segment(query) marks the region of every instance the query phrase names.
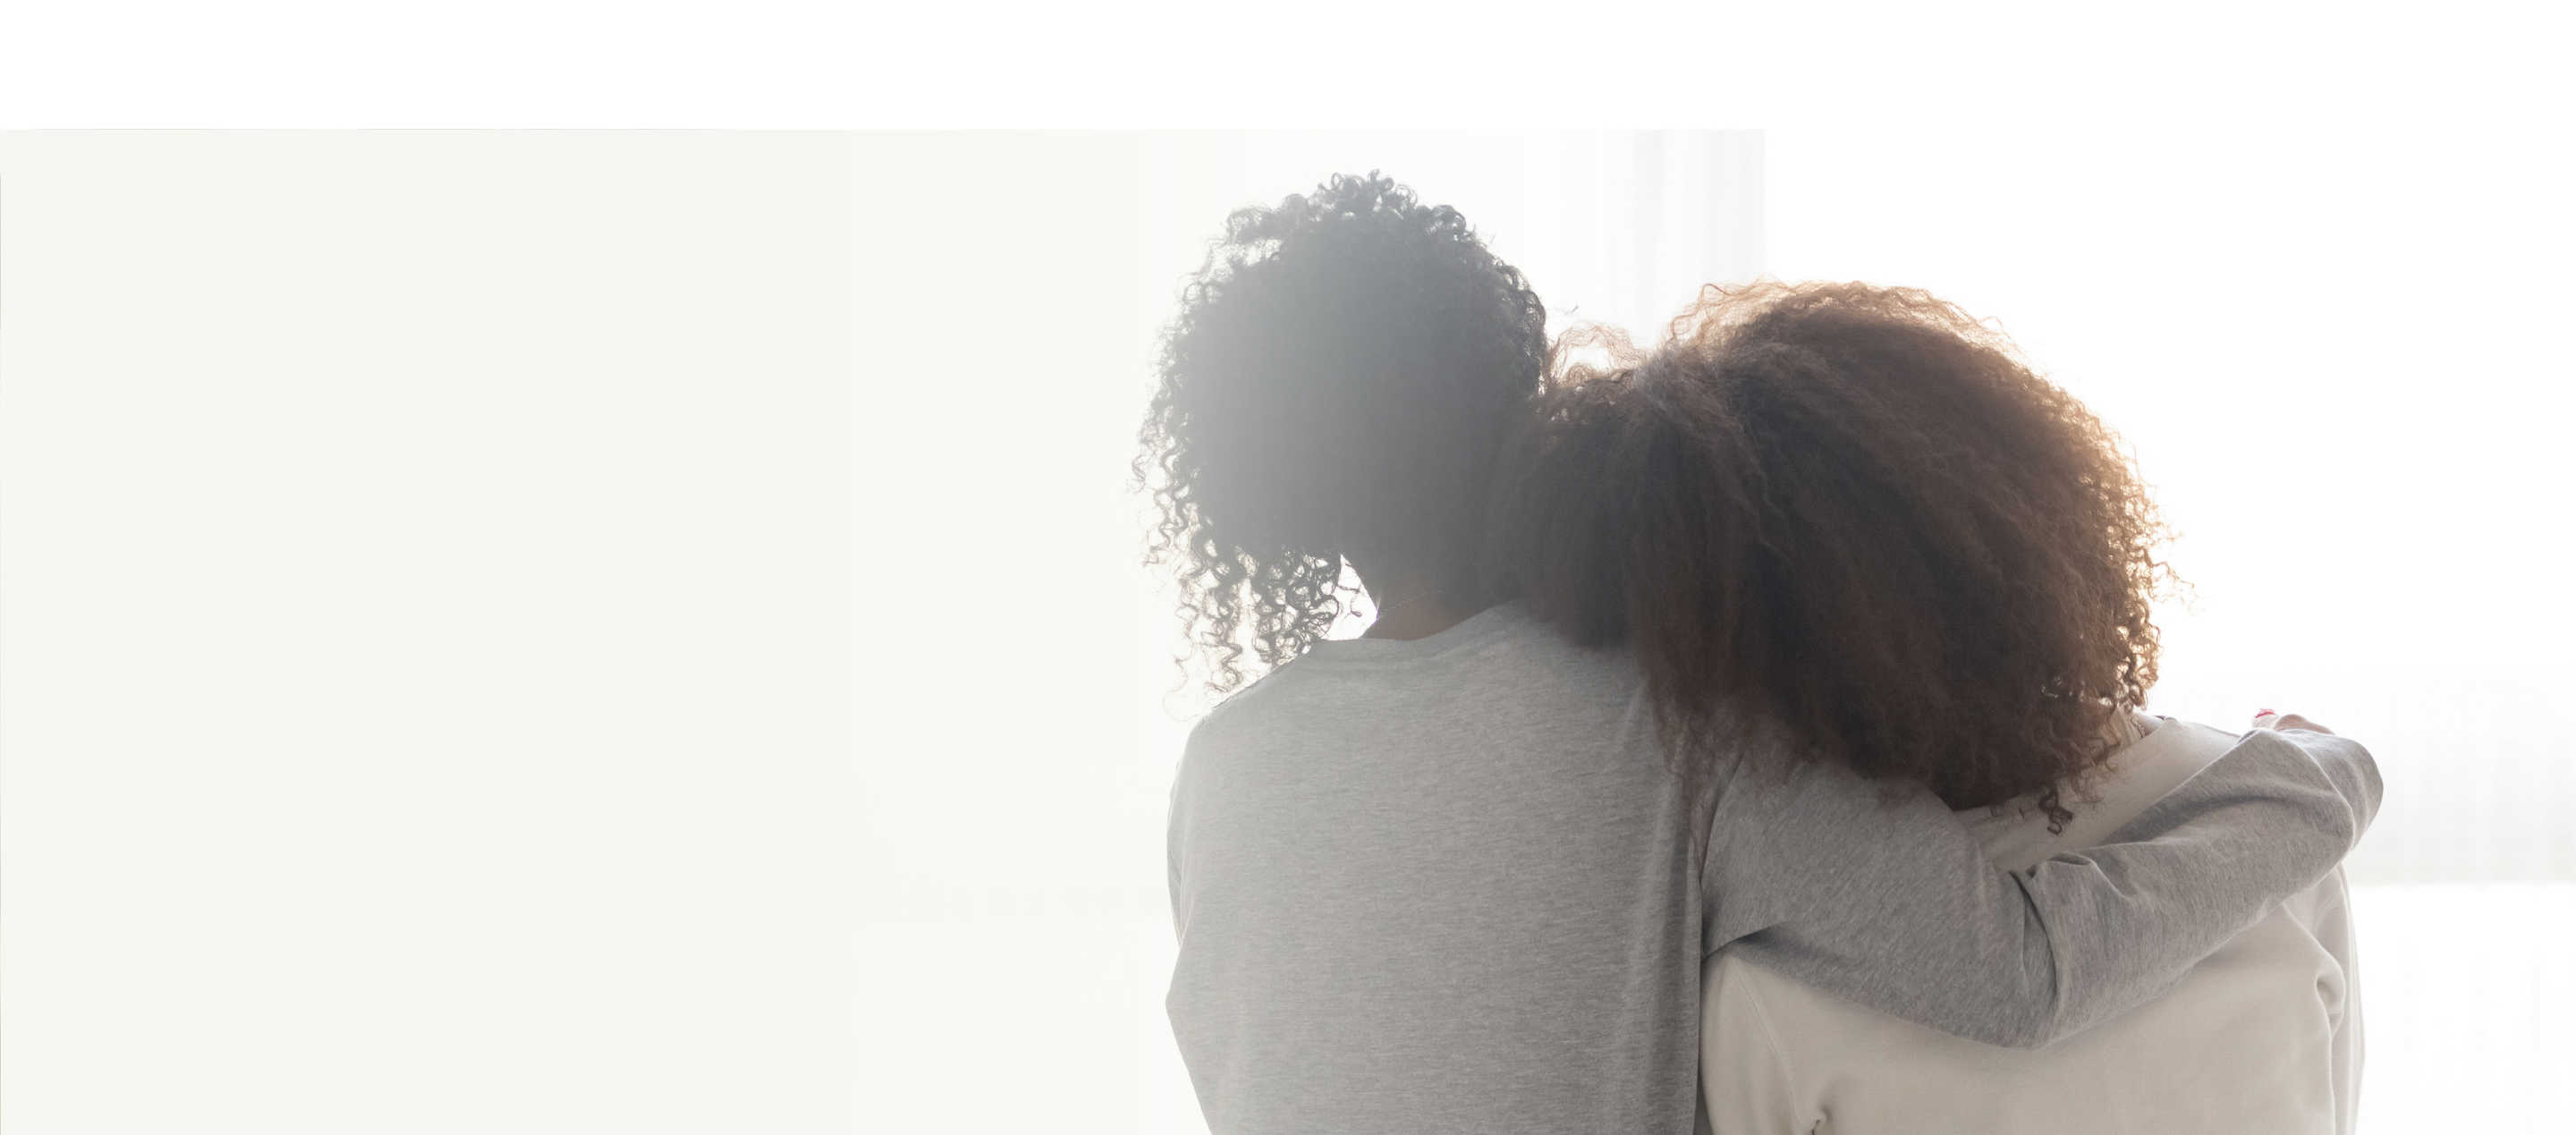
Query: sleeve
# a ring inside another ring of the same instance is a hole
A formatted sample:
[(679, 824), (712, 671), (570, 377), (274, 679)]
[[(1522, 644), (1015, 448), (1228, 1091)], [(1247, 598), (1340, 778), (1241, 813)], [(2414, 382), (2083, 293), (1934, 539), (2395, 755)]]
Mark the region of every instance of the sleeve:
[(1184, 936), (1188, 919), (1183, 873), (1187, 810), (1187, 789), (1192, 762), (1191, 755), (1198, 742), (1195, 728), (1184, 747), (1182, 759), (1175, 767), (1167, 801), (1166, 838), (1167, 890), (1176, 940)]
[(1784, 770), (1739, 768), (1713, 809), (1703, 880), (1707, 952), (1735, 943), (1745, 957), (1860, 1004), (1975, 1041), (2040, 1048), (2168, 990), (2195, 963), (2336, 866), (2375, 816), (2382, 788), (2368, 750), (2347, 738), (2305, 730), (2249, 732), (2229, 751), (2094, 848), (2064, 853), (2017, 873), (1992, 866), (1977, 839), (1927, 788), (1864, 778), (1840, 766), (1806, 762)]

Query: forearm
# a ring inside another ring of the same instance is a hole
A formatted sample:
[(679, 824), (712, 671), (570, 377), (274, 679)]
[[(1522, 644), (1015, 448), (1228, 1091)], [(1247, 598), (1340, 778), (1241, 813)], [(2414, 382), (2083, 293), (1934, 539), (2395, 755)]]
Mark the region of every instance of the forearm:
[(2293, 895), (2314, 885), (2340, 864), (2375, 815), (2382, 790), (2375, 764), (2361, 744), (2328, 733), (2266, 730), (2251, 731), (2230, 753), (2171, 792), (2095, 848), (2058, 856), (2037, 866), (2020, 880), (2052, 942), (2057, 988), (2040, 1042), (2083, 1030), (2164, 991), (2193, 966)]
[(2262, 731), (2250, 736), (2097, 848), (2056, 857), (2020, 874), (1992, 866), (1975, 837), (1927, 792), (1914, 790), (1887, 804), (1884, 788), (1835, 770), (1808, 770), (1773, 788), (1751, 782), (1721, 804), (1711, 843), (1711, 950), (1733, 941), (1753, 959), (1860, 1003), (1971, 1039), (2015, 1046), (2044, 1045), (2150, 998), (2281, 900), (2313, 883), (2338, 863), (2376, 812), (2380, 784), (2368, 753), (2348, 740), (2319, 733)]

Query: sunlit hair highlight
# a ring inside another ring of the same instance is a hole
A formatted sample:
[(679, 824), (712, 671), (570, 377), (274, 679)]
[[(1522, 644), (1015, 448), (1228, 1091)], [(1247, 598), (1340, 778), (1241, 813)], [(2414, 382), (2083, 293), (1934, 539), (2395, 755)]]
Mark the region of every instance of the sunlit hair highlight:
[(2058, 829), (2113, 746), (2114, 718), (2139, 706), (2155, 679), (2158, 639), (2149, 604), (2170, 573), (2155, 555), (2164, 531), (2117, 437), (2069, 393), (2042, 378), (2001, 333), (1921, 290), (1850, 283), (1768, 283), (1704, 290), (1656, 351), (1639, 351), (1614, 329), (1584, 328), (1559, 338), (1536, 410), (1500, 465), (1488, 561), (1499, 583), (1578, 642), (1633, 649), (1658, 720), (1685, 761), (1712, 762), (1755, 726), (1792, 739), (1800, 757), (1843, 762), (1869, 776), (1919, 779), (1961, 809), (2031, 796)]

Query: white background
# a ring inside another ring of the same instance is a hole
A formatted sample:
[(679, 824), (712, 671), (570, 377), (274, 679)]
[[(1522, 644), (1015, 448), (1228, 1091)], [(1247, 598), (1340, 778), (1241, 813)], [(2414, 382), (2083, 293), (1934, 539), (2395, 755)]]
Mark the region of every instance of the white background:
[(8, 1133), (830, 1130), (848, 1112), (851, 596), (849, 139), (836, 135), (17, 133), (0, 138), (0, 934), (0, 1117)]

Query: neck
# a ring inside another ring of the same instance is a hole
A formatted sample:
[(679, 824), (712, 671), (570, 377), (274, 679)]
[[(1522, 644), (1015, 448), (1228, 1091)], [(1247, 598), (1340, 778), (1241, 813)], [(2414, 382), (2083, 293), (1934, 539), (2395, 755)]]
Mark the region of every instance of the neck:
[(1405, 572), (1383, 572), (1373, 575), (1363, 573), (1362, 583), (1378, 613), (1361, 637), (1402, 640), (1423, 638), (1455, 626), (1475, 612), (1461, 608), (1459, 600), (1439, 593), (1439, 586), (1428, 574)]

